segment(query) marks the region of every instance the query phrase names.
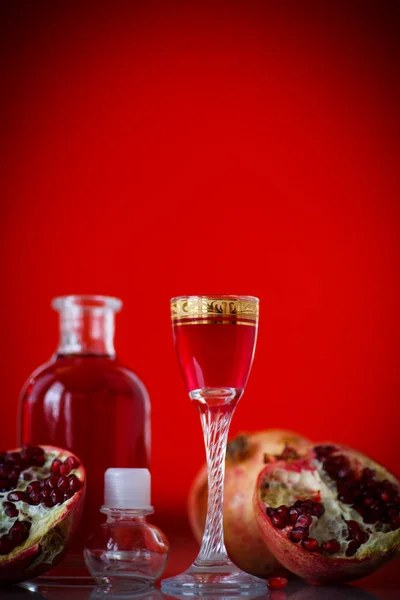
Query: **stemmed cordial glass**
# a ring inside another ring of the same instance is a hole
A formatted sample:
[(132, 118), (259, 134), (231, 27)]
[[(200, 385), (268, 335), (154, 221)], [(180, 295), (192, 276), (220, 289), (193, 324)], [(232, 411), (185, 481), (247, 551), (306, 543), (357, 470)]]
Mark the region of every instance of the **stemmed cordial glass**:
[(199, 410), (204, 436), (208, 469), (208, 507), (204, 534), (199, 554), (188, 570), (179, 575), (162, 581), (162, 589), (167, 593), (200, 593), (227, 592), (254, 593), (256, 589), (265, 590), (266, 582), (239, 569), (229, 558), (225, 549), (223, 533), (223, 492), (226, 446), (229, 427), (234, 410), (243, 393), (253, 360), (257, 334), (259, 301), (254, 296), (191, 296), (172, 298), (171, 303), (172, 323), (175, 344), (183, 376), (191, 399)]

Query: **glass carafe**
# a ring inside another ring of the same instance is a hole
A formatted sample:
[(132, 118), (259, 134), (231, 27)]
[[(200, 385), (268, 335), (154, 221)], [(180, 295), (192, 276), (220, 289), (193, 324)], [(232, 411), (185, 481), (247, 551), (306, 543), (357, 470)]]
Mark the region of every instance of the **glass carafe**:
[(139, 378), (119, 360), (115, 353), (113, 341), (115, 313), (122, 307), (121, 301), (115, 298), (99, 296), (67, 296), (54, 299), (53, 306), (60, 314), (60, 344), (52, 358), (29, 377), (22, 391), (20, 403), (19, 443), (46, 444), (70, 449), (81, 459), (87, 471), (87, 492), (84, 516), (75, 541), (63, 563), (49, 574), (53, 578), (72, 579), (77, 583), (89, 576), (83, 561), (83, 549), (85, 540), (99, 525), (99, 510), (102, 504), (104, 492), (103, 474), (109, 467), (148, 468), (150, 455), (150, 405), (146, 388)]

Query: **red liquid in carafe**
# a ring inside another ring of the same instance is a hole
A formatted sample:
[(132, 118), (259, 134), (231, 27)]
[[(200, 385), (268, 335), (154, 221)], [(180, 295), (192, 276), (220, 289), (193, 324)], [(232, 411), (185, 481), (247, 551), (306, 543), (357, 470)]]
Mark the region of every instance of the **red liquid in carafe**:
[(101, 518), (99, 509), (103, 502), (103, 491), (104, 473), (108, 467), (149, 467), (150, 443), (149, 402), (146, 390), (140, 380), (115, 357), (95, 355), (59, 355), (34, 373), (23, 391), (21, 410), (21, 443), (42, 444), (52, 445), (71, 450), (82, 460), (87, 472), (87, 492), (84, 515), (71, 551), (81, 554), (85, 540), (96, 528)]

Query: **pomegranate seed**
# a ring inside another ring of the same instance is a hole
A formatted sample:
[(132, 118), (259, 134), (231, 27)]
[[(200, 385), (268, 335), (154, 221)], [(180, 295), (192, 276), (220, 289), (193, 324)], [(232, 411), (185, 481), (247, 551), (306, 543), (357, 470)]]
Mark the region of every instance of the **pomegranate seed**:
[(283, 517), (279, 515), (274, 515), (271, 519), (272, 525), (277, 528), (280, 529), (282, 529), (287, 525), (288, 521)]
[[(288, 523), (289, 519), (289, 511), (288, 507), (282, 505), (278, 508), (271, 510), (269, 515), (272, 523), (275, 527), (281, 529), (285, 527)], [(70, 476), (71, 478), (76, 476)]]
[(54, 459), (51, 466), (51, 472), (55, 474), (58, 474), (62, 463), (59, 459)]
[(354, 501), (356, 496), (356, 492), (355, 492), (354, 488), (348, 488), (345, 486), (341, 486), (338, 490), (338, 497), (339, 501), (348, 504), (353, 504)]
[(16, 531), (10, 530), (8, 536), (13, 545), (13, 546), (17, 546), (21, 544), (24, 540), (24, 537), (22, 532), (17, 530)]
[(345, 523), (347, 524), (350, 538), (353, 538), (355, 533), (359, 532), (361, 529), (359, 523), (353, 520), (350, 520)]
[(58, 489), (56, 489), (51, 492), (51, 499), (54, 505), (59, 504), (61, 504), (64, 500), (64, 495), (62, 491)]
[(13, 507), (9, 506), (11, 507), (5, 509), (4, 513), (5, 511), (6, 516), (11, 518), (9, 519), (13, 519), (19, 515), (19, 511), (15, 506)]
[(9, 553), (10, 553), (13, 548), (13, 545), (10, 539), (9, 540), (6, 536), (2, 536), (0, 539), (0, 555), (5, 555)]
[(310, 515), (304, 514), (302, 515), (300, 515), (296, 522), (295, 527), (308, 528), (312, 523), (312, 518)]
[(353, 477), (353, 472), (349, 467), (343, 466), (345, 467), (340, 468), (337, 473), (337, 478), (340, 479), (348, 479), (349, 477)]
[(288, 584), (288, 580), (286, 578), (282, 577), (269, 577), (267, 580), (267, 584), (270, 589), (276, 590), (280, 590), (284, 588)]
[(298, 516), (299, 518), (300, 513), (298, 509), (299, 508), (296, 508), (292, 507), (289, 512), (289, 520), (291, 524), (294, 524), (297, 520)]
[(366, 479), (367, 480), (371, 479), (375, 479), (376, 473), (374, 469), (371, 469), (366, 467), (366, 468), (363, 469), (362, 474), (362, 479)]
[(31, 463), (32, 465), (41, 467), (45, 464), (46, 460), (45, 455), (43, 454), (39, 455), (34, 456), (31, 460)]
[(289, 508), (285, 505), (281, 505), (277, 508), (276, 509), (276, 513), (283, 516), (289, 517)]
[(309, 533), (310, 532), (306, 529), (300, 528), (295, 528), (290, 532), (289, 536), (292, 541), (296, 543), (300, 542), (302, 540), (307, 538)]
[(15, 480), (17, 481), (19, 479), (20, 473), (22, 471), (18, 470), (15, 469), (11, 471), (8, 476), (9, 479)]
[(68, 491), (64, 493), (63, 498), (63, 502), (65, 502), (70, 499), (73, 495), (73, 493)]
[(381, 500), (386, 503), (389, 502), (390, 498), (390, 496), (388, 492), (382, 492), (380, 495)]
[(380, 482), (381, 487), (387, 491), (395, 492), (396, 488), (396, 487), (393, 483), (386, 479), (385, 479)]
[(323, 550), (329, 554), (333, 554), (339, 552), (341, 547), (340, 543), (335, 539), (329, 539), (331, 540), (324, 541), (321, 546)]
[(40, 485), (41, 489), (45, 489), (47, 486), (47, 484), (50, 479), (50, 477), (48, 477), (46, 478), (41, 481), (40, 480)]
[(71, 475), (69, 478), (69, 487), (70, 491), (74, 492), (74, 493), (80, 490), (82, 485), (80, 481), (76, 475)]
[(349, 556), (353, 556), (356, 553), (359, 548), (361, 544), (356, 540), (351, 540), (348, 544), (346, 551), (346, 556), (351, 557)]
[(46, 489), (41, 491), (40, 496), (41, 501), (44, 501), (50, 499), (51, 493), (52, 492), (48, 489)]
[(61, 476), (58, 480), (58, 488), (63, 491), (65, 491), (69, 489), (70, 482), (68, 477), (64, 476)]
[(27, 530), (27, 528), (25, 522), (21, 521), (16, 521), (13, 526), (11, 530), (18, 531), (25, 533)]
[(40, 489), (41, 485), (39, 481), (33, 481), (28, 485), (26, 489), (27, 493), (36, 492), (40, 491)]
[(25, 540), (26, 540), (29, 535), (29, 531), (25, 525), (25, 523), (21, 521), (16, 521), (12, 527), (8, 535), (9, 539), (10, 539), (14, 546), (21, 544)]
[(370, 507), (376, 505), (376, 503), (374, 499), (370, 497), (364, 497), (363, 502), (365, 506)]
[(53, 502), (51, 498), (46, 498), (42, 503), (48, 508), (50, 508), (54, 506)]
[(302, 540), (302, 547), (307, 550), (311, 552), (314, 552), (319, 551), (319, 544), (317, 540), (312, 538), (307, 538), (309, 539)]
[(12, 502), (16, 502), (20, 501), (29, 503), (29, 497), (25, 492), (19, 491), (13, 491), (8, 494), (7, 499), (8, 500)]
[(47, 487), (51, 489), (56, 489), (58, 484), (59, 478), (57, 475), (51, 475), (47, 482)]
[(28, 502), (32, 505), (37, 505), (39, 504), (41, 499), (41, 495), (39, 491), (35, 492), (32, 492), (30, 495), (30, 502)]
[(75, 457), (71, 456), (69, 456), (64, 463), (70, 470), (74, 470), (79, 467), (80, 463), (79, 462)]
[(313, 511), (312, 514), (318, 518), (320, 518), (325, 512), (325, 508), (323, 504), (321, 503), (315, 502), (313, 507)]
[(368, 535), (360, 526), (356, 521), (350, 520), (346, 522), (348, 526), (349, 535), (348, 539), (352, 539), (356, 540), (359, 544), (362, 544), (366, 542), (369, 536)]
[(69, 467), (66, 463), (64, 463), (60, 465), (59, 471), (62, 476), (67, 476), (70, 472), (71, 469)]

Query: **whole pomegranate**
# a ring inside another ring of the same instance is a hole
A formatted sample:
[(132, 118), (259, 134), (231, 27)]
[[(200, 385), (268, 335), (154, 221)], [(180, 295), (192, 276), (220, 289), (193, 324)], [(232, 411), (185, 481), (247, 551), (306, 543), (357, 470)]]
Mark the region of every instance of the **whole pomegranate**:
[(395, 556), (400, 547), (400, 482), (385, 468), (353, 449), (335, 444), (326, 443), (311, 447), (305, 457), (289, 461), (277, 461), (266, 466), (259, 476), (255, 490), (254, 506), (257, 523), (265, 543), (273, 554), (287, 569), (312, 583), (336, 583), (353, 580), (367, 575)]
[[(265, 465), (266, 460), (274, 460), (274, 456), (280, 456), (284, 452), (288, 454), (293, 451), (298, 451), (309, 446), (310, 441), (293, 432), (277, 429), (271, 429), (250, 434), (242, 433), (228, 442), (225, 469), (224, 504), (224, 534), (227, 551), (234, 563), (244, 570), (259, 577), (267, 577), (273, 573), (280, 573), (279, 564), (270, 553), (261, 536), (256, 523), (252, 503), (253, 491), (258, 475)], [(189, 495), (188, 508), (190, 525), (197, 541), (201, 542), (206, 517), (208, 488), (207, 479), (207, 469), (205, 465), (198, 474), (192, 485)]]
[(85, 471), (78, 458), (69, 452), (55, 447), (46, 446), (40, 447), (26, 446), (21, 449), (0, 453), (0, 584), (20, 582), (37, 576), (51, 569), (62, 560), (70, 540), (79, 522), (83, 507), (85, 491)]

